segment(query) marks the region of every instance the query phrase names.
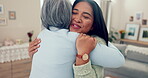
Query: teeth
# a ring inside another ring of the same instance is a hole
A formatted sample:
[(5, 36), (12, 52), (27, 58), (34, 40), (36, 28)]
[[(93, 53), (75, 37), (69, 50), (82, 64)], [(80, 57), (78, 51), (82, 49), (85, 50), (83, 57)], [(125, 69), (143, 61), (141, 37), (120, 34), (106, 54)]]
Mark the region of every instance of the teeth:
[(74, 27), (79, 27), (76, 25), (74, 25)]

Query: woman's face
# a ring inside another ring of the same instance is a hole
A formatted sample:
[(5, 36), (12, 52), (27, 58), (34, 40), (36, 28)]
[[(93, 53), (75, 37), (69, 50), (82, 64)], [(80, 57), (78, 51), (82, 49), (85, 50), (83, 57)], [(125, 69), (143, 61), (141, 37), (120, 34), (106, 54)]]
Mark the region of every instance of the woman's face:
[(80, 2), (77, 4), (76, 5), (73, 9), (72, 12), (72, 18), (70, 26), (70, 30), (71, 32), (86, 33), (90, 31), (93, 27), (92, 27), (94, 19), (93, 12), (93, 11), (90, 5), (88, 4), (90, 3), (84, 2)]

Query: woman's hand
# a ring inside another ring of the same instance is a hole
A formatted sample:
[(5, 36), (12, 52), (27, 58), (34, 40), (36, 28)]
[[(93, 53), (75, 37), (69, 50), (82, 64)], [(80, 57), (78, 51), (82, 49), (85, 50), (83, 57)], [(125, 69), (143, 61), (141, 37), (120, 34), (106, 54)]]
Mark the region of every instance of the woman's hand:
[(90, 53), (96, 46), (97, 42), (95, 41), (98, 41), (94, 38), (84, 34), (80, 34), (77, 39), (76, 43), (76, 47), (79, 55), (87, 54), (91, 54)]
[(29, 45), (28, 52), (30, 53), (28, 53), (31, 58), (34, 54), (35, 53), (39, 50), (37, 50), (40, 46), (41, 45), (37, 45), (42, 41), (39, 39), (35, 39), (35, 40), (29, 43)]
[[(82, 55), (87, 54), (89, 55), (92, 50), (96, 47), (97, 41), (95, 38), (89, 36), (84, 34), (80, 34), (77, 39), (76, 44), (77, 52), (78, 50), (78, 55)], [(83, 61), (83, 60), (77, 57), (76, 58), (76, 65), (81, 65), (86, 63), (90, 60), (88, 59), (87, 61)]]

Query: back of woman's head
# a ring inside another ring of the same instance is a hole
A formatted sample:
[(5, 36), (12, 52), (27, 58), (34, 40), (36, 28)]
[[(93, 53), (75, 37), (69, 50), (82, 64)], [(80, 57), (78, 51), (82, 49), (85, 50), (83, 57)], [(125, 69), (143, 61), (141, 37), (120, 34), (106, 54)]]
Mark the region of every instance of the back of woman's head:
[(70, 2), (68, 1), (70, 0), (44, 0), (44, 3), (42, 7), (41, 18), (42, 24), (45, 28), (49, 29), (50, 26), (53, 26), (61, 29), (64, 28), (62, 29), (67, 29), (70, 23), (71, 17), (71, 10), (72, 6)]
[(97, 3), (93, 0), (76, 0), (73, 5), (72, 10), (75, 6), (75, 5), (79, 3), (80, 2), (88, 2), (91, 6), (93, 11), (94, 19), (93, 26), (92, 27), (94, 28), (87, 33), (89, 35), (96, 35), (104, 39), (107, 45), (108, 43), (108, 33), (107, 29), (103, 16), (102, 12), (100, 8)]

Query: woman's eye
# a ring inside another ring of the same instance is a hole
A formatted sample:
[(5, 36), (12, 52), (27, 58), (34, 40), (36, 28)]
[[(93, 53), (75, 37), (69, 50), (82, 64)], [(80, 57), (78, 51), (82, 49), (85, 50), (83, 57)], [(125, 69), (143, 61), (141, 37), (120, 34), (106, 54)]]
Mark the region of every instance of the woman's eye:
[(82, 16), (86, 19), (89, 19), (89, 17), (87, 16)]
[(72, 14), (78, 14), (76, 12), (72, 12)]

